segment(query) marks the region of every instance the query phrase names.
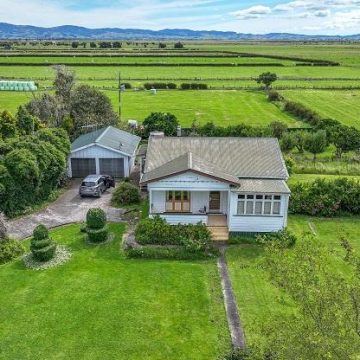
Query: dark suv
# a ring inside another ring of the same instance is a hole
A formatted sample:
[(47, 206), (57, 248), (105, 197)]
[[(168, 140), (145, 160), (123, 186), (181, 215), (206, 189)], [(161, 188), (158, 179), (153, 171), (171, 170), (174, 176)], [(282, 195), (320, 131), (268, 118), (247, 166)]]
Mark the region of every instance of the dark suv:
[(79, 194), (81, 197), (86, 196), (92, 196), (101, 197), (102, 193), (106, 191), (107, 189), (111, 187), (115, 187), (115, 181), (113, 177), (108, 175), (88, 175), (82, 182), (80, 187), (79, 190)]

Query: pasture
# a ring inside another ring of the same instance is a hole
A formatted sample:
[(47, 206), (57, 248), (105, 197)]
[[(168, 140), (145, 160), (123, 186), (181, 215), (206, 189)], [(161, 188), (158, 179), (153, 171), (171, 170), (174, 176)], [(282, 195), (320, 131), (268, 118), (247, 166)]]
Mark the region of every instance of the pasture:
[(316, 90), (296, 91), (290, 90), (288, 91), (282, 91), (283, 96), (287, 99), (301, 103), (318, 113), (322, 118), (332, 118), (337, 120), (348, 126), (353, 126), (360, 129), (360, 120), (359, 116), (360, 110), (360, 91), (332, 91)]

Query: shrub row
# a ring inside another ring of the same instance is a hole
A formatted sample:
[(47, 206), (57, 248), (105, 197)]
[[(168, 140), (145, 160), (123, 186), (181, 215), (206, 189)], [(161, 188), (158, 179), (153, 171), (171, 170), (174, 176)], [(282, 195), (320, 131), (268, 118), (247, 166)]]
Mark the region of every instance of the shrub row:
[(204, 83), (182, 83), (180, 86), (181, 89), (184, 90), (206, 90), (208, 89), (208, 85)]
[(146, 83), (143, 85), (146, 90), (149, 90), (153, 88), (158, 89), (176, 89), (177, 87), (178, 86), (174, 83), (167, 83), (156, 82), (152, 83)]
[(360, 182), (354, 180), (350, 180), (346, 178), (342, 178), (334, 180), (318, 179), (313, 182), (307, 183), (298, 183), (292, 186), (291, 187), (292, 195), (290, 199), (289, 210), (291, 213), (298, 214), (302, 214), (314, 216), (321, 216), (330, 217), (343, 214), (352, 214), (356, 215), (360, 214)]
[(135, 236), (136, 240), (139, 244), (146, 245), (152, 244), (153, 245), (177, 245), (184, 246), (188, 251), (193, 252), (201, 251), (205, 250), (210, 243), (211, 239), (210, 232), (204, 224), (188, 225), (184, 225), (180, 224), (176, 225), (170, 225), (165, 220), (158, 216), (152, 219), (144, 219), (139, 222), (135, 231)]

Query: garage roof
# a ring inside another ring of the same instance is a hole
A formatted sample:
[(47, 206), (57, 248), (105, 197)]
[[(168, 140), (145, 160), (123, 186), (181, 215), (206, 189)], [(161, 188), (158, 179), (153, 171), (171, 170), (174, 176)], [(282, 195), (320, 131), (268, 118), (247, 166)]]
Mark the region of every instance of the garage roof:
[(73, 142), (71, 147), (71, 151), (74, 152), (82, 148), (87, 147), (93, 145), (99, 145), (104, 147), (113, 149), (132, 156), (135, 152), (141, 139), (141, 138), (137, 136), (122, 130), (109, 126), (80, 136)]

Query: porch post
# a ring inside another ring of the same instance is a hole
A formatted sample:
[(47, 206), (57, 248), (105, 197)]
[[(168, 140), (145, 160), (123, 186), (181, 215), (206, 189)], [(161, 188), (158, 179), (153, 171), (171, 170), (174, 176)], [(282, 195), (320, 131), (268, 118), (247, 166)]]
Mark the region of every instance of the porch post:
[(149, 213), (152, 214), (152, 206), (153, 208), (152, 203), (152, 191), (153, 190), (149, 189)]

